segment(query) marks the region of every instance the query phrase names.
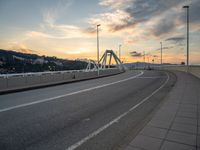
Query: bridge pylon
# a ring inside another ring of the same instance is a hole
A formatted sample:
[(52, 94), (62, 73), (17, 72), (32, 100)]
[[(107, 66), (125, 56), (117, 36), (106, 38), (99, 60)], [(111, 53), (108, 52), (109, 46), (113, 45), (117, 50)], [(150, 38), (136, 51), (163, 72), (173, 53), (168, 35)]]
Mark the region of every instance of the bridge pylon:
[[(113, 68), (117, 67), (118, 68), (121, 70), (125, 70), (125, 68), (122, 63), (121, 61), (114, 52), (113, 50), (106, 50), (102, 56), (99, 63), (99, 67), (100, 69)], [(115, 65), (112, 64), (115, 63)]]

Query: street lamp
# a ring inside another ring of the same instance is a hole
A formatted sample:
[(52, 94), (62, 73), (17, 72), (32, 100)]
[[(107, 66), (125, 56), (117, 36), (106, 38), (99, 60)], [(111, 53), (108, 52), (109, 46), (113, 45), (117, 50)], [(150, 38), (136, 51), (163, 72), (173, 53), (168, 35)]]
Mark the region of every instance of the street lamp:
[(98, 77), (99, 75), (99, 27), (102, 25), (98, 24), (97, 27), (97, 59), (98, 73)]
[(187, 11), (187, 72), (189, 68), (189, 6), (183, 6), (183, 9), (184, 7)]
[(145, 57), (146, 53), (145, 55), (145, 51), (143, 51), (143, 56), (144, 66), (144, 70), (146, 68)]
[(121, 61), (121, 43), (119, 46), (119, 58)]
[(161, 66), (162, 64), (162, 42), (160, 42), (161, 48)]

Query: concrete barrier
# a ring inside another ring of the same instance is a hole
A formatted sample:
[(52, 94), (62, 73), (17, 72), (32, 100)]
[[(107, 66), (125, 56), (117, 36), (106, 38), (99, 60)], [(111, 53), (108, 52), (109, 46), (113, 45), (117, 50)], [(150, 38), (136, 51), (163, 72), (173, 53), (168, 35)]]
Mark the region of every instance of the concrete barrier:
[(88, 71), (90, 72), (84, 71), (72, 71), (54, 72), (38, 73), (26, 74), (22, 74), (10, 75), (3, 77), (4, 76), (0, 76), (0, 93), (6, 93), (4, 92), (15, 91), (30, 88), (34, 88), (38, 87), (51, 85), (56, 84), (81, 80), (92, 79), (90, 78), (95, 78), (112, 75), (117, 74), (123, 72), (118, 69), (114, 68), (110, 69), (99, 70), (99, 77), (97, 71)]
[(63, 74), (61, 73), (54, 73), (56, 74), (52, 74), (53, 78), (53, 82), (60, 82), (64, 80)]
[(71, 72), (69, 73), (63, 73), (63, 79), (65, 82), (74, 80), (75, 73)]
[(200, 66), (192, 66), (189, 68), (189, 72), (194, 75), (198, 77), (199, 79), (200, 77)]
[(187, 67), (188, 66), (169, 66), (165, 67), (162, 67), (162, 69), (167, 70), (173, 70), (187, 72), (187, 71), (197, 77), (200, 78), (200, 66), (189, 66), (188, 70)]
[(93, 71), (89, 72), (75, 72), (75, 80), (81, 80), (91, 78), (97, 77), (98, 74), (97, 71)]
[(5, 77), (1, 77), (0, 80), (0, 91), (3, 90), (7, 89), (7, 81)]
[(46, 83), (54, 82), (53, 81), (53, 74), (49, 73), (47, 74), (42, 74), (41, 77), (41, 84)]
[(121, 73), (122, 72), (118, 69), (112, 68), (114, 69), (110, 69), (100, 70), (100, 75), (103, 76), (108, 76), (109, 75)]
[(31, 75), (27, 75), (29, 76), (26, 76), (26, 82), (27, 86), (29, 86), (36, 85), (41, 83), (41, 78), (40, 80), (41, 76), (39, 75), (33, 75), (35, 76)]
[(26, 86), (26, 77), (24, 76), (15, 76), (11, 78), (7, 78), (7, 88), (10, 89), (21, 88)]

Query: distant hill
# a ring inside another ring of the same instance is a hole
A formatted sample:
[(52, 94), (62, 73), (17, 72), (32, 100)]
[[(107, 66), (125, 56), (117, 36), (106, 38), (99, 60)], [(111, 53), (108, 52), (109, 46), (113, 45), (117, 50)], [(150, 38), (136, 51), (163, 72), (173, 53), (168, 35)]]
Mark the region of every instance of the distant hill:
[(30, 54), (7, 50), (0, 49), (0, 73), (15, 73), (30, 72), (34, 72), (53, 71), (72, 70), (78, 70), (85, 69), (87, 65), (87, 63), (79, 60), (72, 60), (60, 59), (55, 57), (41, 56), (34, 54)]

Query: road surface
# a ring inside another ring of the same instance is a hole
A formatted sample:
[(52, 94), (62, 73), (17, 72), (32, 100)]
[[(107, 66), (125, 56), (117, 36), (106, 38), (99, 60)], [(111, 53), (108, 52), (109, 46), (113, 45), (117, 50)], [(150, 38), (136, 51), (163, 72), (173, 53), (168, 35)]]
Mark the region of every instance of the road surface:
[(171, 89), (174, 84), (176, 79), (174, 75), (166, 72), (152, 71), (129, 71), (125, 73), (113, 76), (61, 85), (50, 87), (15, 93), (0, 95), (0, 149), (5, 150), (72, 150), (76, 149), (87, 150), (101, 150), (122, 149), (148, 120)]

